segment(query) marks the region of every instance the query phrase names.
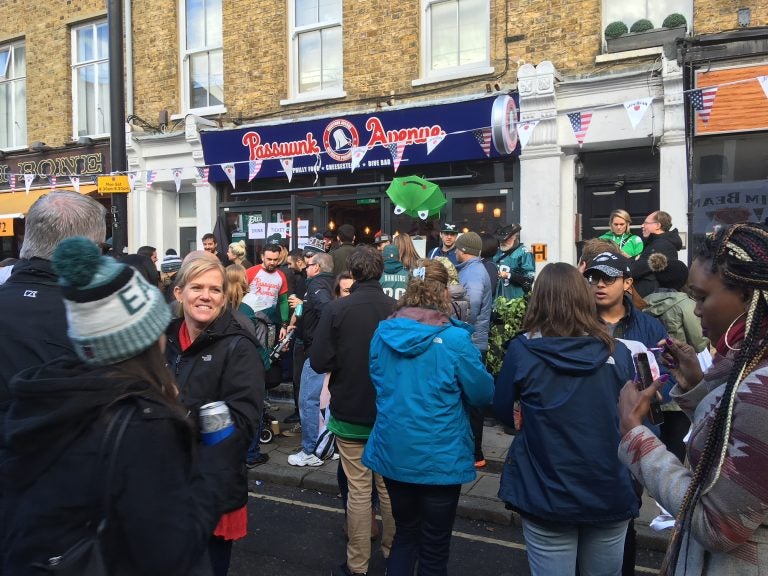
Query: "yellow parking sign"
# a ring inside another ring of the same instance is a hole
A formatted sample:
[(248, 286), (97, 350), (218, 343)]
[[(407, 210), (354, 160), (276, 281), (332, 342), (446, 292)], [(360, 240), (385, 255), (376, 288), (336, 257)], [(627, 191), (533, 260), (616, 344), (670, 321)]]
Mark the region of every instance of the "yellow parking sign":
[(99, 176), (98, 178), (97, 185), (99, 193), (103, 194), (118, 193), (130, 193), (130, 185), (128, 175), (111, 175), (109, 176)]

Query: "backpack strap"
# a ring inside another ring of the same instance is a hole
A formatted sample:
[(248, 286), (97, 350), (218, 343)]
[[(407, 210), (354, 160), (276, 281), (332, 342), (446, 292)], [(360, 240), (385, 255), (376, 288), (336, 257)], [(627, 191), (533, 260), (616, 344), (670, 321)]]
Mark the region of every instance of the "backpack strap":
[(121, 407), (117, 412), (110, 420), (103, 437), (100, 451), (101, 455), (99, 461), (103, 460), (110, 445), (110, 437), (114, 434), (114, 439), (111, 443), (111, 451), (104, 483), (102, 503), (102, 517), (97, 528), (97, 534), (101, 534), (106, 528), (108, 521), (111, 505), (110, 492), (109, 488), (113, 485), (116, 464), (120, 446), (125, 431), (136, 409), (135, 404), (132, 404)]

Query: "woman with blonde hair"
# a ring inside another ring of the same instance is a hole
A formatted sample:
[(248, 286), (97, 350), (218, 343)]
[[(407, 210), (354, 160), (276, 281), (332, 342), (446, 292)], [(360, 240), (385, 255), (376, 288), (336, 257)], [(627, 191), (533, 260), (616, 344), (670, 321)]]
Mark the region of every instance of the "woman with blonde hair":
[(417, 261), (420, 257), (409, 234), (405, 233), (397, 234), (393, 239), (393, 243), (398, 249), (400, 257), (400, 261), (407, 270), (411, 270), (415, 265)]
[(578, 565), (580, 574), (618, 575), (621, 571), (625, 537), (629, 520), (638, 515), (638, 505), (628, 470), (618, 459), (618, 395), (624, 383), (633, 373), (631, 354), (624, 344), (613, 339), (598, 319), (592, 294), (577, 269), (567, 263), (552, 263), (544, 267), (537, 277), (523, 324), (524, 332), (511, 340), (496, 382), (494, 408), (497, 418), (510, 426), (514, 424), (514, 403), (519, 400), (522, 412), (522, 428), (512, 444), (502, 472), (499, 497), (521, 515), (531, 574), (535, 576), (573, 576)]
[(240, 240), (241, 241), (230, 243), (227, 252), (227, 257), (230, 262), (234, 264), (238, 264), (242, 266), (246, 269), (252, 267), (252, 264), (247, 260), (246, 253), (246, 245), (244, 241)]
[(449, 274), (442, 264), (433, 260), (419, 260), (411, 273), (412, 277), (392, 316), (379, 324), (370, 346), (370, 375), (376, 390), (377, 417), (363, 454), (363, 463), (383, 477), (390, 499), (396, 526), (395, 536), (387, 563), (387, 573), (394, 575), (411, 575), (418, 560), (420, 574), (445, 575), (447, 571), (451, 534), (462, 483), (475, 480), (474, 449), (467, 406), (488, 406), (493, 396), (493, 380), (484, 367), (480, 353), (472, 343), (470, 326), (451, 317), (453, 311), (448, 288)]
[(630, 226), (632, 222), (630, 214), (626, 210), (620, 209), (616, 209), (611, 212), (608, 223), (611, 229), (598, 238), (613, 242), (628, 258), (635, 258), (642, 252), (644, 247), (643, 240), (638, 236), (631, 233)]
[(174, 297), (181, 305), (181, 317), (173, 320), (166, 331), (167, 341), (166, 358), (175, 375), (179, 388), (179, 399), (195, 415), (202, 405), (218, 401), (225, 402), (236, 430), (227, 441), (231, 449), (225, 511), (209, 541), (208, 551), (215, 576), (224, 576), (228, 573), (232, 542), (245, 536), (247, 532), (247, 475), (245, 455), (255, 435), (262, 411), (264, 391), (264, 368), (259, 355), (260, 344), (254, 335), (238, 323), (227, 305), (227, 284), (224, 269), (218, 260), (204, 254), (193, 253), (186, 257), (177, 275)]

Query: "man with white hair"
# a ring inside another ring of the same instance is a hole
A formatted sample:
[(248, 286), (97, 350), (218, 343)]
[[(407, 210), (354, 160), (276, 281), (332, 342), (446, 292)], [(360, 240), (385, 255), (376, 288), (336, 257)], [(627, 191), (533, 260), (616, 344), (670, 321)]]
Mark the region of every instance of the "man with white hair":
[(67, 323), (63, 301), (57, 282), (58, 278), (49, 261), (61, 240), (75, 236), (84, 236), (97, 243), (104, 243), (106, 228), (104, 207), (90, 197), (75, 192), (59, 191), (42, 196), (31, 206), (25, 220), (25, 236), (20, 252), (20, 261), (15, 264), (12, 275), (0, 288), (0, 364), (0, 413), (7, 398), (7, 386), (12, 377), (20, 370), (41, 364), (63, 355), (76, 356), (67, 335)]

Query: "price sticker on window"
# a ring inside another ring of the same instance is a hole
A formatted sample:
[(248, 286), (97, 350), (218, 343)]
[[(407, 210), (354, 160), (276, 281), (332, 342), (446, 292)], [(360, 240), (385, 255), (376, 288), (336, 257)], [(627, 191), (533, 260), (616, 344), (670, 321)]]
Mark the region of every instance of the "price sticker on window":
[(0, 220), (0, 237), (8, 237), (13, 236), (14, 232), (13, 231), (13, 218), (5, 218)]

